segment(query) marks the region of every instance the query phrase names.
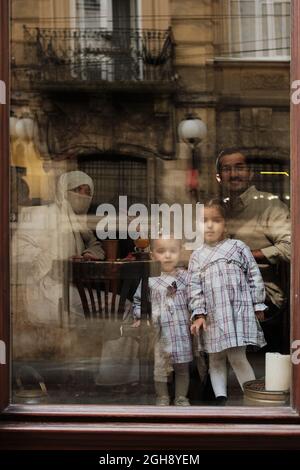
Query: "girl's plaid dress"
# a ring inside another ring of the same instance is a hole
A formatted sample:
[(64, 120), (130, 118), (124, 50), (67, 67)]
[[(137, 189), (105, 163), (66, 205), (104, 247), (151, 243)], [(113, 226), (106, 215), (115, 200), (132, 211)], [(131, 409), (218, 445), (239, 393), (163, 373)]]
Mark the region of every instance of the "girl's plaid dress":
[[(164, 380), (158, 375), (167, 376), (172, 370), (172, 364), (181, 363), (186, 363), (192, 361), (192, 348), (189, 319), (190, 315), (188, 309), (187, 291), (188, 275), (187, 271), (178, 268), (175, 275), (170, 275), (164, 272), (158, 277), (149, 278), (149, 285), (152, 314), (152, 323), (156, 330), (155, 357), (155, 378), (159, 380)], [(140, 308), (141, 286), (139, 286), (134, 296), (133, 307), (133, 313), (135, 318), (140, 318)]]
[(255, 315), (255, 311), (261, 311), (266, 309), (264, 284), (257, 264), (249, 248), (241, 241), (233, 239), (225, 239), (213, 246), (205, 244), (194, 252), (189, 263), (190, 282), (189, 291), (189, 306), (193, 316), (199, 314), (206, 314), (207, 332), (201, 331), (199, 338), (199, 349), (211, 353), (219, 352), (229, 348), (250, 345), (255, 345), (261, 347), (266, 344), (261, 327)]

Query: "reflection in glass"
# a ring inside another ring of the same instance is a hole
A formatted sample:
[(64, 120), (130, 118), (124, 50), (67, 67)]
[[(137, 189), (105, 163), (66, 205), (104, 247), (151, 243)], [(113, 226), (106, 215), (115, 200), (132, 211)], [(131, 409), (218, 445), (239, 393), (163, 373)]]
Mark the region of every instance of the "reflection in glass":
[[(11, 0), (11, 230), (11, 300), (13, 351), (13, 402), (79, 403), (175, 406), (248, 404), (243, 382), (248, 382), (251, 405), (275, 403), (272, 398), (260, 401), (251, 398), (256, 391), (264, 393), (265, 353), (289, 353), (290, 192), (289, 143), (289, 2), (268, 1), (182, 2), (180, 11), (169, 1), (156, 2), (155, 12), (150, 2), (107, 0), (88, 1), (66, 0)], [(230, 248), (222, 255), (212, 248), (221, 241), (212, 229), (208, 235), (209, 242), (194, 254), (187, 248), (187, 233), (182, 222), (182, 240), (169, 249), (175, 239), (131, 239), (126, 232), (134, 217), (126, 209), (140, 203), (149, 215), (152, 205), (165, 204), (171, 220), (175, 203), (181, 211), (217, 197), (225, 217), (223, 239)], [(255, 287), (250, 271), (257, 263), (267, 298), (250, 299), (257, 315), (239, 317), (240, 295)], [(188, 115), (201, 121), (208, 130), (197, 147), (189, 147), (177, 130)], [(191, 289), (191, 260), (204, 254), (214, 252), (216, 264), (199, 265), (195, 277), (205, 276), (205, 289)], [(209, 349), (203, 320), (219, 329), (213, 341), (219, 345), (219, 352)], [(225, 292), (229, 294), (234, 320), (224, 321)], [(99, 240), (99, 226), (104, 231), (112, 227), (117, 239)], [(221, 352), (222, 360), (209, 370), (210, 354)], [(201, 329), (199, 337), (190, 333), (193, 314)], [(127, 196), (128, 208), (119, 208), (119, 196)], [(240, 372), (235, 364), (241, 357), (246, 370)], [(216, 378), (222, 378), (222, 393), (217, 392)], [(241, 356), (237, 359), (231, 349), (242, 347)], [(289, 401), (285, 391), (278, 404)], [(207, 29), (208, 18), (213, 26)]]

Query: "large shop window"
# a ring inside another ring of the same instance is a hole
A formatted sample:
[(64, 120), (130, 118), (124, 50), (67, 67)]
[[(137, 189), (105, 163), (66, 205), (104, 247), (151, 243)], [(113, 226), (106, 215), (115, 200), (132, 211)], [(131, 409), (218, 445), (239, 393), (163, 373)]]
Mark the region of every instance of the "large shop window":
[[(43, 68), (56, 61), (60, 68), (59, 43), (48, 42), (47, 56), (17, 53), (44, 44), (39, 36), (34, 44), (26, 32), (43, 24), (33, 1), (25, 0), (26, 9), (18, 9), (18, 1), (11, 0), (10, 40), (16, 53), (11, 59), (9, 116), (2, 110), (3, 148), (1, 174), (4, 189), (1, 221), (10, 229), (2, 232), (1, 255), (7, 250), (10, 278), (1, 274), (4, 295), (1, 305), (0, 337), (11, 357), (0, 369), (4, 395), (1, 402), (7, 413), (52, 416), (101, 416), (106, 413), (107, 420), (122, 416), (140, 421), (150, 416), (162, 422), (180, 420), (215, 419), (230, 423), (245, 418), (267, 424), (274, 418), (285, 424), (295, 418), (299, 401), (296, 340), (299, 336), (298, 301), (293, 292), (299, 288), (296, 263), (291, 274), (291, 264), (299, 254), (294, 218), (299, 204), (298, 186), (291, 189), (291, 174), (295, 179), (300, 171), (293, 159), (297, 154), (298, 137), (292, 133), (294, 148), (290, 159), (289, 92), (272, 79), (275, 73), (285, 84), (289, 79), (289, 68), (283, 61), (275, 72), (265, 64), (263, 79), (260, 69), (226, 68), (209, 66), (219, 79), (201, 84), (206, 90), (196, 95), (194, 79), (178, 79), (180, 83), (142, 80), (138, 83), (123, 76), (83, 75), (65, 82), (43, 74)], [(241, 35), (231, 41), (247, 44), (242, 53), (262, 54), (259, 44), (267, 44), (268, 56), (288, 53), (289, 2), (249, 2), (230, 2), (232, 29)], [(92, 22), (107, 2), (75, 1), (78, 16)], [(230, 73), (231, 87), (219, 88), (223, 78)], [(276, 90), (266, 97), (265, 82)], [(113, 2), (113, 17), (122, 2)], [(64, 1), (66, 23), (70, 2)], [(243, 88), (246, 74), (251, 91)], [(185, 98), (174, 92), (185, 89)], [(0, 362), (6, 362), (2, 348)], [(260, 28), (268, 34), (260, 37)]]

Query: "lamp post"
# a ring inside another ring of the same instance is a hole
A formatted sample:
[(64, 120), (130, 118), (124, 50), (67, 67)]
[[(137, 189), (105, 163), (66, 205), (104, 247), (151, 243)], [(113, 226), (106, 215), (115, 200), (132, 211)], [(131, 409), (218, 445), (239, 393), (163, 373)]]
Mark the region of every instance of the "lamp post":
[[(12, 216), (13, 220), (17, 220), (18, 208), (18, 204), (26, 205), (29, 200), (29, 189), (28, 182), (22, 178), (27, 175), (27, 170), (31, 159), (35, 128), (36, 124), (33, 115), (27, 110), (21, 109), (17, 115), (11, 115), (9, 123), (10, 127), (11, 149), (11, 167), (12, 183), (16, 191), (14, 191), (14, 199), (12, 202)], [(18, 149), (20, 143), (21, 145), (22, 149)]]
[(198, 188), (199, 170), (197, 160), (197, 147), (206, 136), (207, 134), (207, 128), (206, 124), (202, 120), (202, 119), (192, 114), (188, 114), (184, 120), (179, 123), (178, 130), (179, 138), (185, 142), (189, 147), (191, 151), (192, 163), (187, 175), (187, 185), (188, 189), (192, 195), (194, 195), (197, 200), (198, 198)]
[(23, 117), (18, 118), (14, 116), (10, 116), (10, 134), (12, 139), (16, 139), (18, 138), (22, 140), (30, 142), (33, 138), (34, 134), (34, 127), (35, 123), (33, 119), (29, 116)]

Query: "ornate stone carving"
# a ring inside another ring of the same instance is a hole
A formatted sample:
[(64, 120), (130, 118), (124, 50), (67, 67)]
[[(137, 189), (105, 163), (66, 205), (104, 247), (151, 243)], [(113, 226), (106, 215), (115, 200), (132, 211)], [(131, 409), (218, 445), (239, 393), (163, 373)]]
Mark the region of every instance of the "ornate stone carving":
[(78, 152), (87, 154), (95, 151), (108, 152), (116, 152), (119, 145), (133, 145), (146, 148), (152, 153), (167, 158), (173, 157), (175, 150), (175, 144), (173, 136), (172, 119), (168, 116), (155, 115), (153, 111), (153, 103), (149, 105), (146, 113), (143, 106), (137, 104), (129, 108), (126, 103), (119, 102), (113, 104), (109, 103), (100, 111), (94, 112), (88, 103), (82, 102), (80, 107), (71, 106), (67, 103), (62, 103), (51, 112), (46, 113), (47, 118), (42, 127), (45, 129), (44, 137), (47, 142), (49, 153), (52, 157), (71, 155)]
[(265, 89), (280, 90), (289, 88), (289, 79), (287, 75), (283, 73), (270, 74), (266, 73), (258, 73), (252, 74), (246, 73), (248, 74), (242, 74), (241, 79), (241, 86), (242, 90), (254, 90)]

